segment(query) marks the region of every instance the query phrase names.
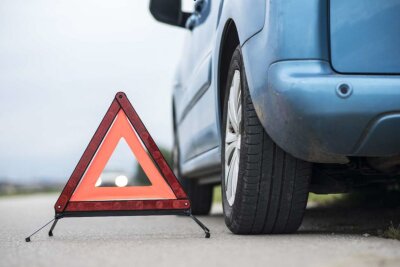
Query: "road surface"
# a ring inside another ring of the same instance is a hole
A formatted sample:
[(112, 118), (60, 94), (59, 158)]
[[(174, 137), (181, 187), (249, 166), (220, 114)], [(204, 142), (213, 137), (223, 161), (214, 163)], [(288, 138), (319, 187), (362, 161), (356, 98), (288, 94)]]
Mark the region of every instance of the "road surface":
[(19, 266), (142, 266), (297, 266), (329, 267), (334, 266), (400, 266), (400, 242), (373, 236), (364, 233), (376, 233), (376, 229), (384, 226), (391, 220), (398, 220), (400, 215), (399, 209), (390, 210), (316, 209), (307, 210), (304, 222), (299, 232), (293, 235), (253, 236), (239, 236), (231, 234), (225, 227), (220, 206), (213, 207), (213, 215), (200, 218), (211, 229), (212, 235), (210, 239), (205, 239), (202, 230), (188, 218), (172, 216), (85, 218), (65, 218), (60, 221), (52, 238), (48, 237), (45, 230), (32, 238), (32, 242), (26, 243), (23, 239), (53, 216), (53, 205), (57, 196), (53, 195), (35, 195), (37, 196), (0, 198), (0, 266), (8, 267)]

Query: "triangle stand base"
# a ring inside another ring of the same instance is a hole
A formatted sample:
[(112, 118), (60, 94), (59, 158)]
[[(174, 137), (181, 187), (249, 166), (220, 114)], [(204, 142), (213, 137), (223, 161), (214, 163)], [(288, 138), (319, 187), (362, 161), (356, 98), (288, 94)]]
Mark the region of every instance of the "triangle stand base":
[(108, 212), (71, 212), (59, 213), (55, 215), (55, 217), (26, 238), (25, 239), (26, 243), (31, 241), (31, 237), (43, 229), (48, 225), (53, 222), (49, 231), (48, 236), (52, 237), (54, 229), (56, 226), (59, 220), (65, 217), (89, 217), (118, 216), (146, 215), (182, 215), (190, 217), (199, 227), (201, 227), (205, 234), (205, 238), (210, 238), (210, 230), (197, 218), (189, 211), (157, 211), (157, 213), (153, 211), (122, 211), (117, 214), (114, 210), (112, 213)]
[(192, 214), (190, 212), (189, 215), (187, 216), (189, 216), (202, 228), (205, 233), (205, 238), (210, 238), (210, 232), (208, 228), (198, 219)]

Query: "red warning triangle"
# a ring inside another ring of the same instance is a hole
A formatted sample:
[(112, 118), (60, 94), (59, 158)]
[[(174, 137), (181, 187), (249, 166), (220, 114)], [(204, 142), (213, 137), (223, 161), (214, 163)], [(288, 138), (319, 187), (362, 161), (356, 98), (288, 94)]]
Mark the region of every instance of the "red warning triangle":
[[(146, 211), (169, 210), (190, 210), (190, 203), (186, 194), (139, 117), (124, 93), (118, 92), (105, 116), (68, 181), (55, 205), (56, 214), (64, 215), (68, 213), (81, 212), (101, 212)], [(96, 187), (95, 184), (113, 153), (118, 144), (123, 138), (126, 142), (150, 181), (151, 185), (147, 186), (107, 187)]]

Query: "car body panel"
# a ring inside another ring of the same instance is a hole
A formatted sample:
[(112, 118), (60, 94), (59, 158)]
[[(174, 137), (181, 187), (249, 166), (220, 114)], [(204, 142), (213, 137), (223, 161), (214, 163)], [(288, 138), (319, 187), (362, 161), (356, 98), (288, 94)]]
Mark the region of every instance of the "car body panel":
[[(291, 60), (274, 63), (270, 67), (268, 73), (268, 84), (266, 92), (265, 109), (266, 115), (263, 120), (270, 135), (282, 148), (296, 157), (313, 162), (332, 163), (347, 163), (347, 156), (373, 157), (398, 155), (400, 148), (400, 139), (394, 136), (400, 133), (399, 113), (400, 109), (400, 78), (393, 76), (377, 76), (343, 75), (334, 72), (327, 61), (312, 60)], [(339, 87), (344, 84), (348, 85), (349, 90), (346, 95), (340, 94)]]
[[(398, 112), (383, 113), (372, 120), (370, 122), (363, 134), (358, 146), (354, 153), (358, 155), (366, 155), (371, 154), (375, 156), (379, 156), (386, 157), (389, 155), (398, 155), (400, 146), (400, 111)], [(400, 96), (397, 96), (397, 100), (399, 100)], [(387, 140), (392, 140), (391, 142), (387, 142)]]
[[(242, 46), (243, 58), (245, 65), (247, 78), (251, 95), (256, 106), (261, 106), (266, 98), (267, 76), (268, 67), (275, 62), (285, 60), (312, 59), (329, 60), (328, 37), (327, 29), (328, 25), (326, 18), (328, 5), (327, 1), (314, 0), (300, 1), (282, 1), (276, 0), (274, 1), (269, 1), (268, 9), (268, 13), (263, 30), (249, 40)], [(257, 110), (261, 113), (261, 107)], [(259, 116), (263, 114), (258, 113)]]
[(369, 0), (332, 0), (330, 3), (330, 25), (332, 64), (335, 71), (343, 73), (362, 73), (393, 74), (400, 73), (400, 36), (399, 32), (400, 24), (400, 0), (387, 0), (383, 1)]
[[(206, 0), (210, 7), (207, 11), (206, 19), (201, 20), (192, 31), (188, 31), (188, 36), (181, 63), (178, 69), (174, 97), (176, 133), (178, 139), (181, 158), (180, 163), (182, 174), (188, 177), (208, 176), (220, 170), (221, 106), (219, 80), (221, 45), (228, 23), (234, 23), (237, 29), (250, 93), (258, 116), (264, 128), (274, 141), (287, 152), (303, 160), (322, 163), (347, 163), (350, 156), (390, 156), (400, 151), (399, 142), (387, 132), (398, 133), (398, 111), (400, 111), (400, 76), (392, 75), (349, 75), (337, 73), (331, 63), (329, 14), (331, 3), (327, 0), (260, 0), (249, 2), (245, 0), (226, 0), (222, 1)], [(347, 84), (353, 93), (348, 97), (338, 96), (338, 87), (342, 84)], [(343, 22), (352, 23), (352, 17), (345, 17)], [(391, 137), (385, 139), (384, 145), (380, 140), (386, 136)], [(335, 42), (343, 42), (340, 37)]]
[(213, 95), (209, 89), (202, 96), (196, 105), (191, 110), (181, 123), (178, 128), (180, 152), (180, 156), (187, 160), (189, 160), (200, 154), (218, 146), (219, 134), (216, 130), (215, 123), (215, 111), (212, 107), (205, 109), (203, 107), (208, 105), (214, 101)]
[[(381, 146), (380, 151), (357, 148), (357, 144), (362, 143), (361, 136), (369, 135), (367, 126), (376, 118), (387, 112), (395, 112), (400, 110), (399, 86), (400, 76), (366, 75), (341, 75), (333, 70), (330, 64), (328, 15), (329, 5), (328, 1), (311, 0), (304, 1), (270, 1), (268, 14), (265, 25), (262, 31), (247, 41), (242, 47), (250, 93), (257, 113), (260, 120), (267, 132), (275, 142), (287, 152), (301, 159), (313, 162), (328, 163), (347, 163), (349, 156), (393, 156), (390, 146), (400, 151), (397, 140), (391, 139), (385, 139), (386, 146)], [(336, 89), (340, 82), (346, 82), (353, 83), (354, 95), (339, 104), (334, 103), (338, 100), (335, 95)], [(326, 98), (322, 110), (317, 108), (314, 112), (317, 117), (309, 116), (308, 104), (314, 107), (320, 104), (320, 97), (329, 95), (334, 97)], [(303, 119), (293, 125), (293, 120), (284, 117), (286, 113), (294, 110), (291, 115)], [(324, 108), (330, 108), (329, 112), (335, 119), (325, 121)], [(292, 67), (307, 60), (311, 63), (303, 65), (303, 70), (297, 68), (294, 73)], [(343, 128), (340, 136), (337, 130), (331, 131), (335, 127)], [(275, 64), (289, 62), (291, 64), (281, 64), (278, 72)], [(345, 111), (341, 110), (343, 104), (350, 102)], [(392, 122), (393, 131), (397, 133), (397, 129)], [(319, 64), (311, 62), (319, 59)], [(315, 68), (315, 73), (308, 68)], [(322, 123), (318, 125), (321, 121), (335, 124)]]
[[(241, 23), (241, 27), (239, 39), (244, 42), (263, 28), (266, 2), (262, 0), (256, 0), (253, 5), (248, 5), (248, 1), (227, 0), (223, 1), (207, 0), (205, 6), (207, 20), (202, 19), (192, 30), (187, 32), (187, 38), (182, 59), (179, 65), (175, 82), (174, 97), (176, 131), (179, 143), (180, 162), (182, 173), (187, 176), (194, 176), (198, 175), (197, 169), (201, 171), (203, 165), (208, 167), (208, 171), (213, 172), (219, 170), (220, 160), (220, 130), (219, 125), (220, 121), (217, 78), (215, 72), (218, 68), (219, 48), (225, 24), (233, 18)], [(252, 20), (247, 19), (251, 14)], [(207, 162), (212, 158), (212, 162)]]

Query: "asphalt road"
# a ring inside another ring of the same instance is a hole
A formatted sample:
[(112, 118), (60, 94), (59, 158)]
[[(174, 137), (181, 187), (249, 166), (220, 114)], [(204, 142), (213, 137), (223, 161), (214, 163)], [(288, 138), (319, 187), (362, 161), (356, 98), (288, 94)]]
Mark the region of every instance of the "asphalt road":
[(368, 236), (363, 233), (375, 233), (377, 229), (384, 227), (391, 220), (399, 220), (400, 209), (322, 209), (316, 208), (308, 209), (302, 226), (299, 232), (293, 235), (251, 236), (239, 236), (231, 234), (224, 225), (220, 207), (214, 206), (212, 215), (200, 218), (212, 231), (211, 239), (205, 239), (202, 230), (188, 218), (172, 216), (90, 218), (67, 218), (60, 221), (52, 238), (47, 237), (47, 231), (41, 232), (32, 238), (32, 242), (26, 243), (23, 238), (51, 218), (53, 214), (53, 205), (56, 199), (56, 195), (41, 195), (39, 196), (0, 198), (0, 266), (123, 266), (297, 266), (352, 266), (400, 266), (400, 242), (373, 236)]

